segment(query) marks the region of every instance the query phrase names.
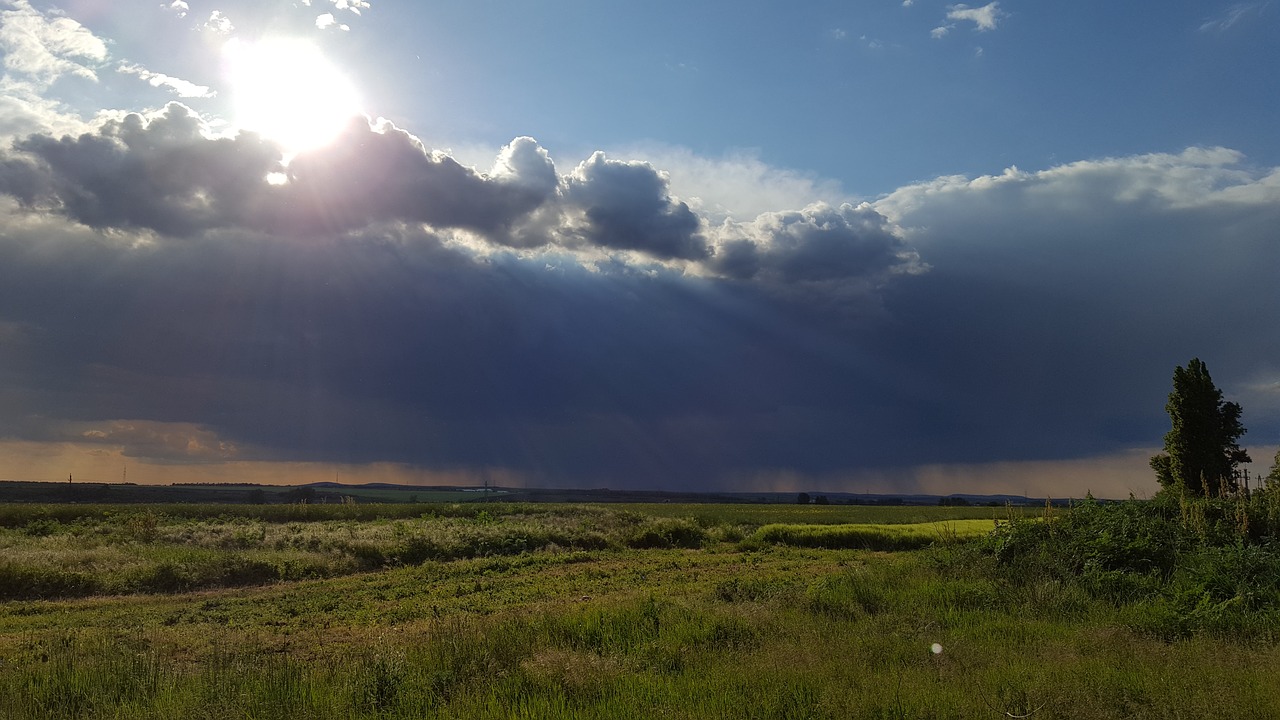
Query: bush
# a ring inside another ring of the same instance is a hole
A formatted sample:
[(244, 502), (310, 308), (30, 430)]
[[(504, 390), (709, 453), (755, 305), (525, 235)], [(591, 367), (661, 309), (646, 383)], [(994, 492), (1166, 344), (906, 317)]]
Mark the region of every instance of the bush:
[(1183, 638), (1200, 631), (1254, 635), (1275, 632), (1280, 604), (1280, 544), (1274, 540), (1274, 499), (1261, 494), (1250, 500), (1239, 498), (1191, 501), (1164, 496), (1153, 500), (1102, 504), (1089, 500), (1067, 511), (1035, 520), (1014, 520), (1001, 526), (980, 546), (994, 561), (994, 572), (1004, 581), (1026, 588), (1053, 582), (1126, 607), (1124, 614), (1130, 627), (1166, 639)]
[(54, 568), (39, 568), (8, 562), (0, 562), (0, 600), (19, 600), (87, 596), (100, 590), (98, 582), (90, 574)]
[(637, 529), (627, 540), (628, 547), (639, 549), (672, 548), (681, 548), (694, 549), (701, 548), (708, 538), (707, 531), (688, 519), (657, 519)]

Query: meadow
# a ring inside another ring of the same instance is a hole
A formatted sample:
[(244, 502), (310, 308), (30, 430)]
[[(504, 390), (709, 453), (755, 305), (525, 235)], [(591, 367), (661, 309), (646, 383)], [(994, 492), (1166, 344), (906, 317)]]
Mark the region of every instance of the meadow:
[[(5, 505), (0, 516), (0, 718), (960, 718), (1029, 716), (1043, 718), (1278, 717), (1280, 706), (1273, 586), (1218, 586), (1203, 568), (1121, 567), (1088, 538), (1121, 538), (1130, 564), (1159, 563), (1159, 528), (1140, 513), (1095, 506), (1027, 519), (1013, 509), (766, 505), (580, 505), (471, 503), (408, 505)], [(1166, 507), (1170, 522), (1203, 535), (1234, 530), (1213, 512), (1184, 518)], [(1240, 541), (1237, 564), (1263, 578), (1275, 568)]]

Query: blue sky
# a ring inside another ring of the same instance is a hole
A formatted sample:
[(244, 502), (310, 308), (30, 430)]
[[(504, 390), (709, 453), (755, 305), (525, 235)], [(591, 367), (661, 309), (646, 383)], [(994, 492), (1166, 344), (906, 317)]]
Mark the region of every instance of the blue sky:
[(1156, 486), (1146, 463), (1168, 425), (1162, 409), (1173, 367), (1200, 355), (1231, 399), (1241, 402), (1255, 463), (1265, 471), (1280, 435), (1280, 337), (1274, 325), (1280, 218), (1280, 7), (1272, 3), (851, 3), (393, 3), (374, 0), (123, 2), (0, 2), (0, 214), (0, 477), (114, 479), (128, 462), (130, 479), (303, 480), (346, 478), (667, 488), (1147, 494)]

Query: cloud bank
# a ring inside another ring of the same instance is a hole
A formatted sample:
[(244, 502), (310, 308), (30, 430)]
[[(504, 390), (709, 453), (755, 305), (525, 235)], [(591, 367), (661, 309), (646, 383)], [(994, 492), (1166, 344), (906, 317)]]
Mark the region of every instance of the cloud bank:
[[(730, 488), (819, 479), (829, 489), (869, 474), (908, 490), (999, 460), (1004, 476), (1051, 461), (1122, 455), (1159, 442), (1169, 372), (1195, 354), (1206, 359), (1262, 443), (1280, 431), (1280, 405), (1265, 401), (1280, 376), (1280, 337), (1257, 313), (1280, 303), (1270, 272), (1280, 261), (1280, 170), (1251, 167), (1240, 154), (1222, 147), (1096, 160), (974, 178), (944, 177), (900, 188), (873, 202), (818, 202), (743, 216), (672, 189), (689, 183), (648, 163), (596, 152), (565, 170), (531, 137), (512, 140), (484, 171), (463, 164), (389, 123), (356, 118), (333, 144), (284, 161), (278, 147), (253, 134), (219, 135), (195, 112), (175, 102), (156, 114), (129, 114), (76, 136), (28, 134), (0, 157), (0, 401), (0, 436), (14, 442), (78, 443), (160, 463), (393, 463), (445, 474), (483, 467), (535, 482), (589, 485)], [(789, 192), (802, 180), (758, 170), (725, 175), (729, 187), (762, 183)]]

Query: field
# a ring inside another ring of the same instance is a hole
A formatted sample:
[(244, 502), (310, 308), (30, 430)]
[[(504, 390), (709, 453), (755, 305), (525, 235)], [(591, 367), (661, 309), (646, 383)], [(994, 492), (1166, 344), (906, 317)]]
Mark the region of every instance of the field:
[(1056, 578), (1012, 579), (998, 570), (986, 536), (1015, 515), (1004, 508), (880, 508), (841, 506), (494, 504), (392, 505), (6, 505), (0, 516), (0, 718), (561, 718), (959, 718), (1029, 716), (1040, 718), (1272, 718), (1280, 715), (1279, 651), (1269, 624), (1259, 620), (1246, 631), (1195, 631), (1172, 638), (1152, 624), (1151, 610)]

